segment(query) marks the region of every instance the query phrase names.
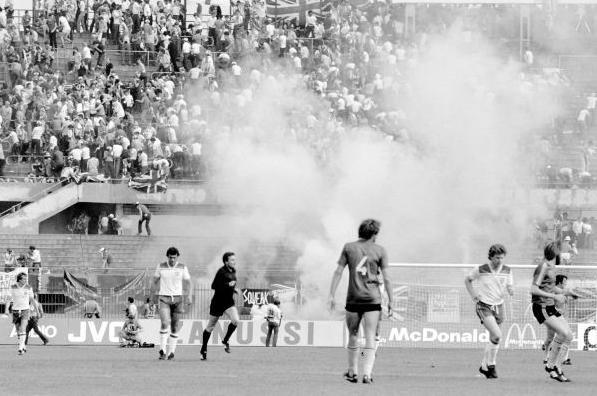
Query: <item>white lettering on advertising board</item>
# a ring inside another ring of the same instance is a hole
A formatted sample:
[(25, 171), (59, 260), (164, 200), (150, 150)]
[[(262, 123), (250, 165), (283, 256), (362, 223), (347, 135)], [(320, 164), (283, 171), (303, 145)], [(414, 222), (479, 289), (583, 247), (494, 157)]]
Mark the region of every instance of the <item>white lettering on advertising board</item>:
[(476, 328), (469, 332), (467, 331), (462, 332), (458, 331), (438, 331), (437, 329), (425, 327), (420, 330), (414, 330), (410, 331), (407, 327), (391, 327), (388, 338), (387, 337), (388, 342), (428, 342), (451, 343), (483, 343), (488, 341), (489, 337), (487, 331), (479, 332)]

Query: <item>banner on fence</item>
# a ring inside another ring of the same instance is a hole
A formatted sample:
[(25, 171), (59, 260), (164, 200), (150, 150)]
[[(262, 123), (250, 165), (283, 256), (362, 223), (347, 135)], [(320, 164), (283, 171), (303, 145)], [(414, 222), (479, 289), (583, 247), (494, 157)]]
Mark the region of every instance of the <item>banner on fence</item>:
[(69, 272), (64, 270), (64, 276), (63, 276), (66, 292), (65, 294), (74, 300), (85, 299), (95, 299), (99, 297), (97, 288), (89, 284), (85, 281), (76, 277)]
[(245, 288), (241, 290), (243, 302), (243, 306), (250, 309), (254, 305), (262, 305), (267, 304), (271, 301), (271, 297), (267, 297), (272, 295), (269, 289), (259, 289)]
[(10, 289), (12, 285), (16, 283), (16, 278), (17, 274), (24, 272), (24, 273), (28, 273), (28, 268), (24, 267), (19, 267), (9, 272), (0, 272), (0, 304), (4, 304), (8, 302), (11, 298)]
[(144, 286), (145, 272), (140, 273), (131, 279), (121, 284), (109, 289), (100, 289), (97, 287), (89, 284), (86, 280), (78, 278), (68, 271), (64, 271), (64, 276), (63, 276), (66, 293), (65, 294), (75, 301), (91, 299), (96, 299), (103, 295), (107, 294), (111, 297), (115, 297), (126, 294), (131, 294)]
[[(382, 321), (380, 331), (382, 347), (451, 348), (480, 348), (488, 343), (489, 336), (486, 330), (480, 326), (445, 324), (427, 324), (408, 327), (388, 321)], [(94, 320), (45, 318), (40, 321), (40, 327), (54, 345), (116, 345), (119, 341), (118, 336), (124, 321), (95, 319)], [(344, 321), (327, 321), (283, 320), (279, 331), (278, 346), (323, 347), (344, 347), (348, 339)], [(545, 333), (543, 328), (533, 323), (504, 323), (502, 327), (503, 335), (503, 348), (508, 349), (537, 349), (543, 342)], [(238, 328), (230, 341), (231, 346), (264, 346), (268, 323), (262, 320), (253, 321), (240, 321)], [(183, 326), (179, 333), (179, 345), (201, 345), (203, 331), (207, 324), (206, 320), (190, 320), (183, 320)], [(578, 329), (578, 338), (573, 341), (571, 348), (590, 350), (597, 349), (597, 326), (593, 324), (571, 324), (573, 331)], [(160, 319), (141, 319), (142, 332), (141, 337), (144, 342), (159, 344)], [(10, 318), (0, 319), (0, 344), (16, 344), (16, 333)], [(210, 340), (212, 345), (220, 345), (227, 329), (227, 322), (218, 322)], [(32, 333), (33, 344), (37, 343), (36, 335)]]
[[(40, 320), (40, 328), (48, 337), (51, 343), (57, 345), (107, 345), (119, 343), (119, 333), (122, 327), (123, 321), (97, 320), (44, 319)], [(344, 345), (343, 333), (344, 323), (339, 321), (290, 321), (283, 321), (279, 331), (278, 346), (297, 346), (340, 347)], [(264, 346), (267, 333), (267, 321), (241, 321), (235, 333), (230, 341), (230, 345), (243, 346)], [(207, 320), (183, 320), (183, 326), (179, 333), (179, 345), (201, 345), (203, 331), (207, 324)], [(141, 337), (143, 341), (158, 344), (159, 338), (160, 323), (159, 319), (140, 319), (140, 323), (142, 327)], [(16, 344), (16, 332), (9, 318), (0, 319), (0, 344)], [(218, 322), (209, 343), (216, 345), (220, 344), (227, 330), (227, 322)], [(32, 333), (32, 344), (37, 344), (36, 335)]]
[[(387, 347), (413, 347), (436, 348), (477, 348), (486, 344), (489, 340), (489, 334), (482, 325), (472, 325), (465, 323), (421, 323), (417, 325), (400, 322), (382, 321), (380, 328), (381, 344)], [(501, 326), (503, 336), (502, 347), (506, 349), (539, 349), (543, 343), (545, 338), (545, 329), (536, 322), (505, 322)], [(573, 340), (572, 348), (576, 347), (575, 340)], [(576, 324), (570, 324), (573, 329)], [(597, 332), (594, 335), (597, 340)]]

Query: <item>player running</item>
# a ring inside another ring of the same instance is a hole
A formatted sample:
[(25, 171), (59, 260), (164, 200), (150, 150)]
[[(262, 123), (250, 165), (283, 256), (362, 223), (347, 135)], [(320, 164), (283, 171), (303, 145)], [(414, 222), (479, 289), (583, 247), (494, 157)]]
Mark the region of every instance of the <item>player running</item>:
[[(380, 229), (380, 222), (372, 219), (366, 219), (360, 225), (358, 231), (359, 240), (344, 245), (331, 283), (329, 300), (330, 308), (335, 309), (334, 296), (344, 270), (348, 265), (349, 273), (349, 278), (346, 305), (346, 321), (349, 333), (348, 348), (348, 370), (343, 377), (348, 381), (354, 383), (358, 382), (358, 361), (361, 354), (359, 350), (359, 325), (363, 322), (365, 345), (362, 350), (363, 362), (363, 374), (362, 383), (373, 383), (372, 374), (375, 358), (375, 334), (380, 317), (381, 305), (381, 295), (378, 278), (378, 272), (382, 273), (386, 291), (392, 290), (390, 278), (387, 273), (388, 261), (385, 249), (375, 242)], [(391, 311), (392, 299), (391, 293), (388, 293), (388, 310)]]
[[(504, 318), (504, 297), (506, 292), (513, 297), (513, 275), (510, 267), (506, 266), (503, 261), (507, 253), (506, 248), (500, 244), (494, 244), (489, 249), (488, 256), (489, 262), (474, 268), (465, 278), (465, 286), (476, 305), (476, 313), (484, 327), (488, 330), (490, 338), (488, 343), (485, 347), (483, 358), (479, 370), (488, 380), (498, 378), (496, 370), (496, 359), (502, 334), (500, 326)], [(477, 281), (478, 288), (473, 288), (473, 281)]]
[[(542, 350), (545, 351), (545, 356), (542, 364), (547, 364), (547, 359), (549, 347), (555, 336), (555, 332), (548, 327), (547, 330), (547, 335), (543, 345), (542, 346)], [(561, 275), (556, 275), (555, 285), (561, 289), (566, 290), (568, 276), (559, 274)], [(563, 304), (556, 303), (555, 306), (558, 311), (563, 315), (566, 309), (567, 305), (567, 299)], [(569, 353), (566, 353), (566, 356), (564, 356), (562, 364), (565, 365), (571, 365), (571, 361), (569, 357)], [(576, 299), (577, 295), (573, 295), (572, 298)]]
[(178, 262), (179, 253), (178, 249), (174, 247), (169, 247), (166, 253), (167, 261), (159, 264), (156, 269), (151, 290), (152, 301), (159, 302), (159, 314), (161, 322), (159, 360), (167, 359), (173, 361), (178, 339), (178, 333), (182, 324), (180, 317), (184, 312), (184, 304), (190, 304), (191, 280), (188, 270), (185, 264)]
[(222, 315), (226, 314), (230, 320), (225, 337), (222, 341), (225, 347), (225, 352), (230, 353), (229, 339), (237, 327), (239, 320), (239, 315), (234, 300), (234, 294), (237, 293), (236, 286), (237, 279), (236, 274), (236, 258), (234, 252), (225, 252), (222, 259), (224, 264), (217, 272), (211, 286), (214, 291), (210, 306), (210, 314), (207, 326), (203, 333), (203, 340), (200, 352), (202, 361), (207, 359), (207, 345), (212, 332), (219, 319)]
[(544, 249), (544, 261), (537, 266), (534, 272), (531, 288), (533, 313), (539, 324), (545, 324), (547, 328), (555, 333), (554, 337), (548, 348), (546, 370), (551, 378), (560, 382), (570, 382), (561, 369), (564, 360), (567, 355), (573, 335), (567, 321), (556, 308), (556, 304), (564, 304), (567, 295), (572, 297), (576, 294), (557, 287), (555, 269), (559, 262), (559, 256), (560, 250), (557, 242), (550, 242)]
[(27, 282), (27, 273), (19, 273), (16, 277), (16, 284), (11, 286), (11, 300), (9, 306), (10, 311), (13, 316), (13, 323), (16, 329), (17, 335), (18, 354), (21, 355), (26, 351), (25, 339), (26, 341), (26, 329), (29, 318), (29, 310), (31, 305), (35, 304), (34, 299), (34, 295), (31, 287)]

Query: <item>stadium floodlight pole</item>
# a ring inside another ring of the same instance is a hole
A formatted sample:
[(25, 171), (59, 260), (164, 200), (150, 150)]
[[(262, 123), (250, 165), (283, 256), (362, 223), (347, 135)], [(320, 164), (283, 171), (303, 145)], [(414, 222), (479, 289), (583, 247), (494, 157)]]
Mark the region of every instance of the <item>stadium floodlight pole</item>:
[[(463, 263), (459, 264), (453, 263), (388, 263), (389, 267), (402, 268), (414, 267), (419, 268), (423, 267), (436, 268), (453, 268), (474, 267), (480, 264), (473, 264)], [(579, 270), (597, 270), (597, 265), (560, 265), (558, 268), (564, 269)], [(508, 266), (515, 269), (534, 269), (538, 266), (535, 264), (514, 264)]]

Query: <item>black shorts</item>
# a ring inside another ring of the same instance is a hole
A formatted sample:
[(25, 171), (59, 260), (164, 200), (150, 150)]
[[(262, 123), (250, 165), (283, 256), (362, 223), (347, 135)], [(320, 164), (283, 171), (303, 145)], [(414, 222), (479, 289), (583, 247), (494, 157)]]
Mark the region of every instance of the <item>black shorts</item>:
[(358, 313), (370, 312), (375, 311), (381, 311), (381, 304), (351, 304), (347, 303), (345, 307), (345, 310), (349, 312)]
[(543, 306), (539, 304), (534, 303), (532, 306), (533, 315), (537, 320), (539, 324), (543, 324), (549, 316), (560, 317), (561, 314), (554, 305), (547, 306)]
[(212, 316), (217, 317), (221, 317), (227, 309), (228, 309), (235, 306), (234, 302), (225, 302), (217, 301), (212, 299), (211, 303), (210, 304), (210, 309), (209, 314)]
[(159, 296), (159, 304), (160, 308), (167, 306), (170, 310), (170, 315), (175, 313), (180, 314), (184, 313), (184, 307), (183, 300), (182, 296)]
[(476, 312), (482, 324), (483, 324), (485, 318), (489, 316), (495, 317), (497, 325), (499, 325), (503, 322), (504, 318), (504, 313), (503, 304), (497, 305), (489, 305), (479, 301), (476, 306)]

